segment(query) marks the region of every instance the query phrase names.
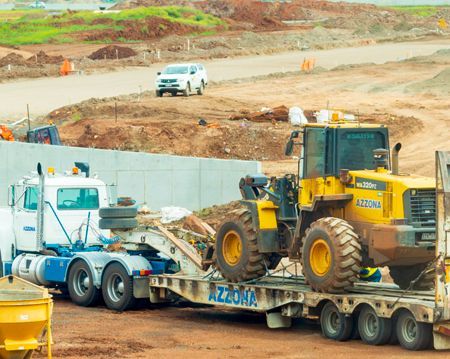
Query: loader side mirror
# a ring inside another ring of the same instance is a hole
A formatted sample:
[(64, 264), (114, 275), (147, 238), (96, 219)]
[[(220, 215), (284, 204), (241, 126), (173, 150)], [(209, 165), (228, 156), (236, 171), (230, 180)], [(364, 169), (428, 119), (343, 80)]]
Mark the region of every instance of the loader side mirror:
[(8, 188), (8, 205), (11, 207), (13, 207), (15, 203), (15, 193), (14, 186), (10, 185)]
[(285, 149), (285, 155), (287, 156), (291, 156), (293, 152), (294, 145), (294, 141), (291, 139), (287, 142)]

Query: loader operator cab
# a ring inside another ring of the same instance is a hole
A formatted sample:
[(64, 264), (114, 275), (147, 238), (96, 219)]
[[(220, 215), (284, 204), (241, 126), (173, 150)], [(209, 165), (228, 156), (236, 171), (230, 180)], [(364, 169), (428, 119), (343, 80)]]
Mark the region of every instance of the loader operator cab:
[(293, 131), (286, 147), (286, 155), (291, 155), (295, 144), (299, 144), (303, 145), (302, 147), (299, 166), (299, 178), (313, 178), (333, 176), (338, 177), (341, 169), (354, 170), (372, 170), (376, 169), (376, 164), (374, 160), (374, 151), (378, 149), (384, 149), (389, 151), (388, 129), (384, 127), (366, 126), (361, 125), (357, 127), (353, 124), (349, 126), (342, 124), (328, 127), (328, 126), (310, 124), (304, 127), (303, 134), (303, 143), (297, 143), (293, 141), (300, 137), (300, 131)]

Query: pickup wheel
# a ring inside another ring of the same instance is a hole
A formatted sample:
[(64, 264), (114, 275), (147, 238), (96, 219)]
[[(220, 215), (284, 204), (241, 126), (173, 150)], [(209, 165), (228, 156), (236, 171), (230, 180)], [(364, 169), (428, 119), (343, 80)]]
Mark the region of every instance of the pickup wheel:
[(100, 297), (100, 290), (94, 285), (93, 276), (91, 271), (87, 263), (82, 260), (80, 260), (73, 264), (70, 270), (68, 280), (68, 289), (71, 300), (77, 305), (86, 307), (95, 305)]
[(189, 97), (191, 93), (191, 86), (189, 82), (188, 82), (186, 86), (185, 90), (183, 90), (183, 94), (185, 97)]
[(163, 93), (161, 91), (157, 90), (155, 92), (156, 97), (162, 97), (163, 95)]
[(133, 281), (121, 263), (111, 263), (106, 269), (103, 275), (102, 284), (102, 291), (104, 302), (109, 309), (117, 311), (124, 311), (133, 307), (136, 303), (136, 299), (133, 295)]
[(205, 86), (203, 81), (202, 81), (198, 90), (197, 89), (197, 93), (198, 95), (202, 95), (204, 94)]

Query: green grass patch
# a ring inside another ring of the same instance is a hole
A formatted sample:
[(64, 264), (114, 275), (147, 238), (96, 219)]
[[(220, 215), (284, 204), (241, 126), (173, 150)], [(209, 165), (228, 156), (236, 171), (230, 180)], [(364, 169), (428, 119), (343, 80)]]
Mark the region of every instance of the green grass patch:
[(218, 18), (193, 8), (178, 6), (166, 6), (164, 7), (145, 7), (114, 12), (96, 13), (92, 11), (64, 12), (58, 15), (49, 15), (46, 11), (40, 10), (8, 11), (0, 11), (0, 43), (7, 45), (18, 45), (50, 43), (63, 43), (75, 41), (77, 33), (110, 29), (119, 30), (123, 29), (122, 21), (143, 21), (148, 18), (155, 17), (171, 22), (204, 29), (208, 31), (212, 31), (219, 26), (226, 28), (226, 23)]
[(388, 8), (396, 10), (398, 11), (407, 13), (414, 16), (421, 17), (430, 17), (436, 15), (439, 10), (440, 6), (393, 6)]

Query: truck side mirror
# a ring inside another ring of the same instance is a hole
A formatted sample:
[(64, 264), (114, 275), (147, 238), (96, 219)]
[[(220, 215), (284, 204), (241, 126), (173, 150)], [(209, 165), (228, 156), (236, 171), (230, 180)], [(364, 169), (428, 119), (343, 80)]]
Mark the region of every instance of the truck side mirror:
[(294, 145), (294, 141), (291, 139), (287, 142), (285, 149), (285, 155), (287, 156), (291, 156), (293, 152)]
[(8, 188), (8, 205), (12, 207), (13, 206), (15, 205), (15, 195), (14, 186), (10, 185)]
[(189, 73), (192, 75), (193, 75), (197, 72), (194, 70), (193, 70)]
[(161, 72), (157, 72), (158, 77), (160, 74), (161, 76)]

